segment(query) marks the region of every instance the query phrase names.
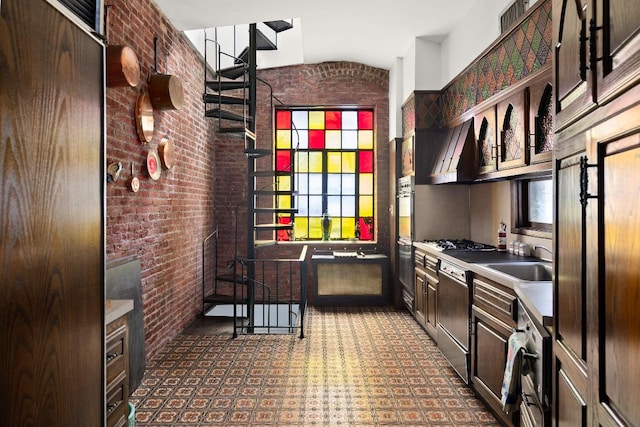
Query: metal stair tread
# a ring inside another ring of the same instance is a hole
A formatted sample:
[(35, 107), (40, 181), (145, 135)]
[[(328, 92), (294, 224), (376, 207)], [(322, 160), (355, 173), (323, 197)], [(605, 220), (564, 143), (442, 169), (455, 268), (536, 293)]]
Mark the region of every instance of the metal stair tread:
[(247, 69), (246, 63), (240, 63), (229, 67), (218, 70), (217, 73), (220, 76), (235, 80), (236, 79), (242, 76), (246, 73)]
[(288, 30), (292, 28), (293, 28), (293, 24), (291, 22), (284, 20), (276, 20), (272, 21), (268, 21), (262, 22), (274, 31), (278, 33), (281, 32)]
[(270, 156), (274, 153), (271, 150), (267, 149), (245, 149), (243, 153), (249, 157), (263, 157)]
[(205, 82), (206, 87), (217, 92), (227, 90), (231, 90), (247, 88), (249, 87), (249, 81), (220, 80), (210, 80)]
[[(219, 294), (212, 293), (208, 295), (203, 298), (203, 302), (211, 304), (233, 304), (234, 300), (233, 295)], [(237, 296), (236, 301), (241, 304), (246, 302), (246, 298), (238, 298)]]
[(259, 230), (284, 230), (293, 229), (294, 225), (290, 223), (291, 224), (281, 224), (276, 223), (272, 224), (254, 224), (254, 229)]
[(253, 194), (260, 196), (269, 196), (288, 195), (297, 195), (297, 191), (281, 190), (256, 190)]
[(248, 117), (242, 114), (239, 114), (231, 111), (218, 108), (214, 108), (205, 112), (205, 117), (213, 117), (228, 120), (243, 122), (250, 119)]
[[(256, 50), (277, 50), (277, 46), (267, 37), (265, 36), (263, 32), (256, 28)], [(236, 64), (247, 63), (249, 54), (249, 48), (247, 45), (242, 51), (234, 61)]]
[(261, 248), (276, 245), (278, 241), (274, 240), (254, 240), (254, 247), (259, 248)]
[(254, 208), (254, 212), (257, 213), (298, 213), (298, 209), (296, 208), (275, 208), (269, 207), (271, 208)]
[(241, 97), (226, 95), (207, 93), (203, 95), (203, 99), (205, 103), (213, 103), (227, 105), (241, 105), (248, 104), (248, 99)]

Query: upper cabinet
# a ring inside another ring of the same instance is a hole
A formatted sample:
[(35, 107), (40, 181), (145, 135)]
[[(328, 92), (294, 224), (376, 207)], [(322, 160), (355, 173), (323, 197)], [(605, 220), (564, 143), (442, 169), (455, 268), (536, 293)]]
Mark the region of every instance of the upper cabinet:
[(554, 0), (553, 7), (554, 12), (553, 27), (553, 36), (555, 43), (555, 64), (556, 127), (560, 130), (585, 115), (599, 104), (605, 104), (624, 91), (636, 84), (640, 79), (640, 11), (635, 0), (619, 0), (615, 2), (608, 0)]
[(525, 91), (520, 91), (497, 104), (498, 117), (500, 128), (500, 141), (498, 150), (498, 170), (522, 166), (526, 164), (528, 156), (527, 147), (528, 126), (527, 113), (525, 110)]
[(529, 141), (529, 162), (532, 164), (551, 161), (554, 145), (553, 112), (553, 88), (550, 78), (542, 79), (529, 87), (529, 107), (528, 111), (531, 130)]

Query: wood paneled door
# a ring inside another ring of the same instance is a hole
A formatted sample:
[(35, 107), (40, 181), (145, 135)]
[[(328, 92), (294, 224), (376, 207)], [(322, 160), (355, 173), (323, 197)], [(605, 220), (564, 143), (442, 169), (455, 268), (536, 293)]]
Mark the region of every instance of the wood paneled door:
[(103, 93), (103, 45), (71, 21), (50, 3), (42, 0), (2, 0), (0, 10), (0, 426), (100, 426), (104, 424), (104, 335), (103, 304), (104, 240)]

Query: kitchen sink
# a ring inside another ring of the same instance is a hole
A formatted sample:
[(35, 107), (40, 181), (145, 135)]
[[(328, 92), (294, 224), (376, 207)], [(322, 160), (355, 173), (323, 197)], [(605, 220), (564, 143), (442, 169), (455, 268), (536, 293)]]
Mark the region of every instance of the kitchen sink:
[(534, 262), (519, 262), (517, 263), (491, 264), (486, 264), (485, 267), (489, 268), (524, 281), (552, 281), (552, 263)]

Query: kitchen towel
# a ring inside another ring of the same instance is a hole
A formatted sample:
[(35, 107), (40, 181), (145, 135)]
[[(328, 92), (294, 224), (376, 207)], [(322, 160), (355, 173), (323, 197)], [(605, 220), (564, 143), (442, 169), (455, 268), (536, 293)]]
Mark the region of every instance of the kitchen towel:
[(513, 332), (508, 340), (508, 352), (501, 392), (501, 400), (503, 407), (503, 411), (508, 414), (518, 410), (521, 398), (521, 375), (528, 373), (528, 365), (522, 354), (526, 352), (526, 334), (522, 332)]

